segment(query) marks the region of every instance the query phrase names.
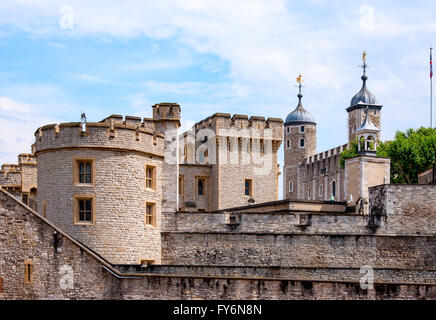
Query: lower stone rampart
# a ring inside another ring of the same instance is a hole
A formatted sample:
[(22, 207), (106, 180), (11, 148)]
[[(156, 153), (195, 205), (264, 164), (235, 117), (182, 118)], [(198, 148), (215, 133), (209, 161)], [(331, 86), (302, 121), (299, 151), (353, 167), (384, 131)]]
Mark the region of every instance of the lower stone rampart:
[(162, 264), (200, 265), (244, 266), (323, 267), (359, 268), (367, 264), (375, 268), (419, 268), (433, 270), (436, 265), (436, 236), (390, 236), (356, 235), (316, 234), (227, 233), (211, 232), (204, 233), (196, 232), (163, 232), (162, 237)]

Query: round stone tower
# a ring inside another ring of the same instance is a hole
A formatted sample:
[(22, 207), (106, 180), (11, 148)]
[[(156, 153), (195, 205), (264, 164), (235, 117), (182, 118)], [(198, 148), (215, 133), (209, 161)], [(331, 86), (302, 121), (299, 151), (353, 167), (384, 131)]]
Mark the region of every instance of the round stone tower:
[(348, 113), (348, 132), (349, 142), (356, 140), (356, 132), (362, 125), (367, 115), (370, 121), (378, 128), (377, 139), (378, 141), (380, 139), (381, 121), (381, 113), (382, 105), (378, 102), (376, 98), (367, 88), (366, 83), (368, 79), (366, 73), (366, 69), (368, 66), (366, 63), (366, 54), (364, 51), (363, 56), (363, 63), (361, 67), (363, 68), (363, 75), (361, 76), (362, 86), (358, 93), (354, 95), (350, 102), (350, 106), (346, 110)]
[(284, 124), (284, 176), (283, 181), (284, 185), (283, 190), (283, 195), (284, 199), (290, 199), (295, 200), (303, 197), (303, 190), (300, 190), (300, 182), (303, 177), (301, 177), (298, 168), (299, 164), (303, 162), (304, 159), (313, 155), (316, 153), (316, 122), (310, 113), (302, 106), (301, 81), (301, 75), (297, 80), (299, 84), (298, 104), (295, 110), (288, 115)]
[(113, 264), (161, 263), (161, 242), (160, 238), (162, 191), (161, 181), (165, 142), (163, 133), (156, 132), (154, 119), (144, 119), (133, 117), (113, 115), (97, 123), (87, 121), (47, 125), (40, 128), (36, 131), (35, 153), (38, 166), (38, 212), (42, 215), (92, 249)]

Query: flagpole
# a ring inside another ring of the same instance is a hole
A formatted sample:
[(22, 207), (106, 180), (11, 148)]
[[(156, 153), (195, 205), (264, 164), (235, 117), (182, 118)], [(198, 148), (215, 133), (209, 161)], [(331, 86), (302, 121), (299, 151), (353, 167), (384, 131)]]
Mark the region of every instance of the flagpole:
[(432, 46), (430, 46), (430, 128), (433, 128), (432, 121), (432, 78), (433, 74), (432, 65)]

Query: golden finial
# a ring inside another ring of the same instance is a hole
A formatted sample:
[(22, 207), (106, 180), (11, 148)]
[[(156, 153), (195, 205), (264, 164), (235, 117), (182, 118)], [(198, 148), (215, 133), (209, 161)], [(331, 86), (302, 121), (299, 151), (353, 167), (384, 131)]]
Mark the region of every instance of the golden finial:
[(303, 83), (301, 72), (297, 78), (297, 82), (301, 84), (302, 81)]
[(362, 57), (363, 62), (365, 63), (366, 61), (366, 51), (364, 51)]

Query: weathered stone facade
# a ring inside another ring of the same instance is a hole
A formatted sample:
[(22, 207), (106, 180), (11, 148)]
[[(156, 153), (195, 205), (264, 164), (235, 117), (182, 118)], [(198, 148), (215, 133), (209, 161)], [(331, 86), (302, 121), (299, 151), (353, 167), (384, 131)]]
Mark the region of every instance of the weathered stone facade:
[[(375, 148), (380, 137), (381, 121), (381, 111), (382, 107), (366, 87), (367, 76), (362, 76), (363, 84), (362, 88), (352, 99), (350, 105), (346, 110), (348, 114), (348, 143), (321, 153), (316, 153), (316, 124), (309, 112), (302, 108), (301, 101), (302, 96), (300, 91), (299, 98), (299, 103), (296, 109), (290, 114), (284, 128), (285, 144), (284, 184), (283, 193), (285, 199), (300, 200), (326, 200), (333, 199), (337, 201), (347, 201), (351, 205), (355, 205), (357, 200), (363, 198), (367, 203), (368, 193), (368, 187), (390, 183), (390, 159), (376, 158), (374, 149), (370, 155), (373, 159), (369, 159), (369, 154), (362, 158), (349, 159), (345, 164), (345, 168), (341, 168), (340, 161), (341, 153), (357, 138), (357, 134), (366, 133), (367, 128), (362, 128), (367, 122), (372, 124), (370, 137)], [(300, 140), (304, 140), (302, 146)]]
[[(37, 129), (32, 155), (21, 154), (17, 165), (3, 165), (0, 176), (0, 299), (436, 299), (436, 185), (389, 185), (390, 160), (366, 154), (346, 161), (344, 170), (340, 166), (340, 154), (347, 145), (316, 154), (316, 122), (301, 106), (301, 92), (299, 106), (285, 124), (279, 119), (217, 113), (196, 124), (191, 131), (179, 135), (181, 108), (173, 102), (153, 105), (153, 119), (113, 115), (99, 122), (52, 124)], [(284, 200), (278, 200), (278, 177), (280, 173), (276, 155), (283, 139), (285, 141)], [(361, 287), (362, 269), (373, 271), (374, 289)], [(37, 212), (24, 203), (24, 195), (37, 197)], [(361, 103), (348, 111), (361, 117)]]
[(34, 155), (22, 153), (18, 155), (18, 164), (3, 164), (0, 171), (0, 187), (3, 188), (13, 194), (34, 209), (36, 209), (37, 183), (37, 165), (36, 158)]
[[(3, 283), (0, 299), (436, 299), (436, 275), (433, 264), (430, 270), (421, 269), (413, 265), (412, 269), (390, 268), (374, 268), (374, 289), (362, 289), (359, 284), (360, 274), (358, 268), (292, 267), (235, 267), (233, 262), (230, 266), (151, 266), (144, 268), (137, 266), (117, 266), (110, 263), (5, 192), (0, 190), (0, 273)], [(428, 248), (430, 256), (434, 259), (434, 240), (424, 237), (419, 240), (420, 249), (418, 253), (409, 252), (401, 258), (405, 262), (414, 255), (419, 255)], [(25, 263), (32, 263), (32, 280), (27, 284), (25, 280)], [(380, 246), (382, 248), (389, 243), (384, 241)], [(385, 257), (381, 263), (385, 263), (390, 257)], [(361, 239), (363, 249), (365, 240)]]
[[(180, 173), (184, 182), (182, 188), (183, 192), (180, 206), (180, 210), (218, 210), (236, 206), (248, 205), (248, 199), (253, 199), (257, 203), (278, 200), (278, 178), (280, 173), (277, 160), (277, 153), (282, 141), (283, 120), (279, 119), (258, 117), (250, 117), (243, 115), (234, 115), (218, 113), (197, 123), (193, 129), (181, 135), (181, 162)], [(204, 195), (200, 195), (198, 191), (198, 179), (204, 179), (206, 184)], [(245, 192), (245, 183), (248, 179), (251, 184), (248, 196)]]
[[(160, 216), (162, 201), (162, 176), (164, 152), (164, 135), (146, 129), (139, 118), (139, 123), (135, 123), (136, 119), (127, 116), (124, 121), (117, 116), (111, 116), (102, 122), (86, 124), (86, 132), (82, 131), (80, 123), (71, 123), (44, 126), (36, 131), (35, 155), (38, 163), (38, 211), (58, 226), (100, 254), (113, 263), (138, 263), (142, 260), (160, 262)], [(82, 198), (92, 199), (93, 212), (91, 221), (84, 223), (77, 221), (77, 201)], [(83, 160), (92, 163), (92, 181), (85, 183), (78, 181), (77, 162)], [(154, 205), (154, 224), (147, 224), (145, 218), (147, 202)], [(154, 185), (151, 189), (146, 186), (146, 166), (152, 167), (154, 171)]]

